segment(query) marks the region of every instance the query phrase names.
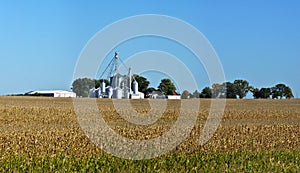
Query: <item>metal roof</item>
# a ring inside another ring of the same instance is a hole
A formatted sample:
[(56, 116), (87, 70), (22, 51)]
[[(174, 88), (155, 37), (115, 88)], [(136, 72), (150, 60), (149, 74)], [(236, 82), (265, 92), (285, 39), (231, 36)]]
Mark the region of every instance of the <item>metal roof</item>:
[(39, 90), (35, 91), (32, 91), (27, 94), (33, 94), (37, 93), (42, 94), (57, 93), (73, 93), (73, 92), (65, 90)]

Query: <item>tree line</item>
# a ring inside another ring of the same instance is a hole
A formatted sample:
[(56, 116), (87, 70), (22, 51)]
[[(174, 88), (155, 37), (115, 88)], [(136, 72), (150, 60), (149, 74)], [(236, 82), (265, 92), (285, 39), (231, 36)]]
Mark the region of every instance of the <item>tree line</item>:
[(213, 84), (211, 88), (209, 87), (205, 87), (201, 92), (195, 91), (193, 93), (189, 93), (189, 91), (185, 90), (182, 94), (182, 98), (228, 98), (237, 99), (237, 98), (241, 99), (245, 98), (248, 93), (248, 92), (252, 92), (253, 98), (258, 99), (264, 99), (273, 98), (271, 99), (293, 98), (294, 96), (292, 91), (290, 87), (285, 85), (281, 83), (269, 88), (256, 88), (250, 85), (248, 81), (244, 80), (236, 80), (232, 83), (233, 82), (225, 82), (221, 84)]
[[(290, 87), (284, 84), (280, 83), (272, 87), (266, 88), (256, 88), (250, 85), (248, 81), (239, 79), (232, 82), (225, 82), (221, 84), (216, 83), (212, 85), (212, 87), (204, 87), (200, 93), (197, 89), (192, 93), (186, 90), (181, 93), (181, 99), (196, 98), (224, 98), (241, 99), (245, 98), (250, 91), (255, 99), (262, 99), (273, 98), (271, 99), (293, 98), (294, 96), (292, 91)], [(176, 88), (173, 82), (169, 78), (162, 79), (160, 83), (157, 88), (149, 87), (150, 82), (146, 79), (148, 78), (135, 74), (134, 73), (134, 78), (138, 83), (138, 90), (144, 93), (146, 98), (154, 91), (158, 91), (165, 95), (172, 95), (176, 94)], [(88, 97), (89, 93), (89, 89), (94, 87), (99, 89), (101, 81), (104, 81), (107, 87), (109, 85), (109, 81), (105, 79), (99, 79), (101, 80), (94, 79), (84, 78), (80, 78), (75, 80), (72, 84), (72, 89), (78, 96), (83, 97)]]

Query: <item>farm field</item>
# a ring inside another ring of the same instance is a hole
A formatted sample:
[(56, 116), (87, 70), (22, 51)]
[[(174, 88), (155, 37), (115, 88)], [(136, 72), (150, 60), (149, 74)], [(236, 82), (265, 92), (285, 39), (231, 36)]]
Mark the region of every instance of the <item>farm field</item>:
[[(282, 100), (226, 100), (226, 108), (221, 123), (211, 139), (202, 146), (198, 145), (199, 137), (209, 112), (211, 100), (207, 99), (181, 100), (168, 100), (166, 109), (162, 117), (152, 125), (145, 126), (135, 126), (122, 119), (114, 109), (113, 101), (109, 99), (98, 99), (97, 104), (107, 124), (116, 132), (128, 138), (135, 139), (151, 139), (162, 135), (170, 129), (179, 115), (180, 103), (187, 101), (200, 102), (200, 106), (196, 124), (186, 140), (169, 153), (153, 159), (143, 160), (128, 160), (119, 158), (106, 153), (93, 144), (85, 134), (79, 124), (73, 106), (73, 100), (69, 98), (19, 97), (0, 97), (0, 172), (217, 172), (300, 172), (300, 99)], [(137, 112), (144, 113), (150, 111), (150, 106), (148, 100), (129, 100)], [(80, 102), (88, 102), (93, 99), (80, 99), (74, 100)]]

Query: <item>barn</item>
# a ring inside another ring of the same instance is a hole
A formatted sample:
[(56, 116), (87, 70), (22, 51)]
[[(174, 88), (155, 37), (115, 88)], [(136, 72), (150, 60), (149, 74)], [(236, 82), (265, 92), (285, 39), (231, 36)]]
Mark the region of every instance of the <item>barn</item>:
[(43, 90), (39, 91), (31, 91), (25, 94), (25, 95), (32, 96), (37, 96), (54, 97), (76, 97), (76, 93), (64, 90)]

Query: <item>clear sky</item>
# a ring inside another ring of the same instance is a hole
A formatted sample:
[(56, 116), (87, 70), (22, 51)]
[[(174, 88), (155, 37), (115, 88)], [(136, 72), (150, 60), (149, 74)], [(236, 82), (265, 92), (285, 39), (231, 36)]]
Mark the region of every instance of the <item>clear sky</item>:
[[(247, 79), (254, 87), (271, 87), (278, 83), (284, 83), (292, 88), (295, 96), (300, 96), (300, 9), (300, 0), (249, 0), (245, 1), (237, 0), (222, 1), (196, 0), (175, 1), (169, 0), (144, 0), (134, 1), (130, 0), (108, 1), (76, 1), (66, 0), (38, 1), (30, 0), (26, 1), (12, 0), (10, 1), (2, 1), (0, 7), (0, 56), (1, 60), (0, 77), (0, 95), (22, 93), (32, 90), (53, 89), (70, 89), (73, 77), (74, 68), (81, 51), (90, 38), (104, 27), (120, 19), (134, 15), (147, 14), (162, 14), (178, 18), (191, 24), (204, 34), (216, 51), (222, 63), (225, 72), (226, 80), (231, 81), (235, 79)], [(119, 46), (120, 56), (124, 59), (133, 52), (134, 46)], [(208, 84), (204, 78), (199, 84), (199, 91)], [(197, 68), (191, 67), (191, 71), (196, 72), (201, 78), (202, 72), (197, 73)], [(157, 87), (157, 81), (150, 81), (152, 86)], [(172, 53), (172, 49), (165, 48), (168, 52)], [(175, 44), (173, 52), (177, 48)], [(154, 74), (151, 79), (154, 80)]]

